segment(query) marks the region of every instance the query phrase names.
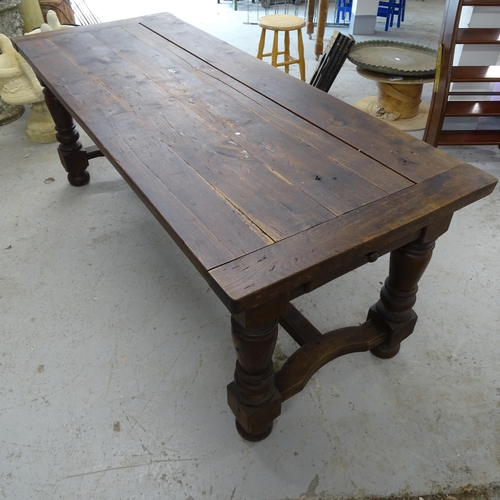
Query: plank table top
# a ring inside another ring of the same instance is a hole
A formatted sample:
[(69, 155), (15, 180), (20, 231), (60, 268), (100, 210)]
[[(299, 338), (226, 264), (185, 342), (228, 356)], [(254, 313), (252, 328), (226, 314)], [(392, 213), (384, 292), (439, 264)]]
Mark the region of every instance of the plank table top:
[[(251, 310), (264, 310), (267, 303), (293, 299), (356, 267), (422, 237), (445, 232), (454, 212), (492, 192), (497, 179), (452, 157), (259, 60), (167, 14), (151, 16), (36, 35), (14, 40), (17, 49), (34, 69), (48, 91), (81, 126), (188, 256), (235, 318)], [(64, 120), (56, 119), (62, 159), (70, 148), (64, 134)], [(252, 425), (240, 418), (240, 424), (250, 430)]]

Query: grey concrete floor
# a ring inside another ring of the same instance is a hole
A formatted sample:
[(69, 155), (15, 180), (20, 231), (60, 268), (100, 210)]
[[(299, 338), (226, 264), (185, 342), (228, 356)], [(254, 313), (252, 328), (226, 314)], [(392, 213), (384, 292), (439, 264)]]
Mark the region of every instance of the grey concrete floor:
[[(395, 359), (383, 361), (366, 353), (348, 355), (319, 370), (302, 393), (285, 403), (270, 438), (254, 445), (239, 438), (226, 402), (225, 385), (231, 381), (235, 361), (227, 311), (143, 205), (104, 158), (92, 161), (90, 185), (79, 189), (68, 185), (54, 146), (31, 144), (25, 134), (26, 116), (0, 129), (1, 230), (0, 235), (0, 397), (0, 497), (8, 499), (132, 499), (137, 498), (245, 500), (335, 499), (460, 493), (475, 485), (483, 492), (477, 498), (499, 498), (500, 464), (500, 303), (500, 191), (456, 214), (450, 231), (439, 240), (432, 263), (422, 280), (416, 310), (419, 316), (418, 326)], [(375, 302), (388, 268), (386, 257), (297, 300), (296, 305), (323, 331), (364, 321), (368, 307)], [(104, 20), (166, 9), (253, 54), (258, 46), (259, 27), (248, 24), (244, 1), (237, 13), (225, 1), (201, 0), (182, 3), (171, 1), (138, 3), (133, 8), (96, 6), (94, 10)], [(375, 37), (436, 45), (444, 2), (408, 0), (407, 19), (401, 29), (383, 33), (381, 21)], [(350, 103), (374, 92), (373, 82), (364, 81), (347, 62), (330, 93)], [(492, 147), (445, 148), (451, 154), (500, 177), (500, 150)], [(278, 366), (295, 346), (281, 334), (275, 356)], [(309, 76), (314, 68), (314, 40), (305, 39)]]

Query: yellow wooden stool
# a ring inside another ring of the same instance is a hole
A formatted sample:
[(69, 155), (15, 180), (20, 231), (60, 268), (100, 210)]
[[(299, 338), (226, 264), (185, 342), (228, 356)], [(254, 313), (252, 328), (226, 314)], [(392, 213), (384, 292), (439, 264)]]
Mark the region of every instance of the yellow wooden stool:
[[(272, 57), (271, 65), (275, 67), (285, 66), (285, 73), (288, 73), (290, 64), (298, 64), (300, 69), (300, 76), (302, 81), (305, 81), (305, 66), (303, 42), (301, 29), (305, 26), (305, 20), (301, 17), (284, 14), (266, 15), (259, 19), (259, 25), (262, 29), (257, 58)], [(298, 43), (298, 59), (290, 58), (290, 31), (297, 31)], [(274, 31), (274, 35), (272, 51), (268, 53), (264, 53), (266, 30), (270, 30)], [(278, 32), (284, 31), (284, 50), (279, 52), (278, 43)], [(284, 61), (278, 62), (278, 55), (284, 55)]]

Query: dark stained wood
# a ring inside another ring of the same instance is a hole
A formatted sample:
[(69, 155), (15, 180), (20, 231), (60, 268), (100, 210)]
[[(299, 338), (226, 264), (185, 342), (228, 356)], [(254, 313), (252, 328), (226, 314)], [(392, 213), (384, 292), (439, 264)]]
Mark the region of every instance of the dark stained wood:
[(500, 66), (456, 66), (452, 68), (451, 75), (451, 82), (493, 82), (500, 81)]
[[(271, 431), (274, 419), (281, 413), (281, 402), (301, 390), (317, 369), (340, 355), (370, 349), (382, 358), (395, 355), (402, 340), (412, 332), (417, 318), (413, 310), (417, 283), (429, 259), (434, 240), (446, 231), (455, 211), (492, 192), (497, 179), (451, 157), (220, 41), (167, 14), (18, 39), (14, 42), (46, 86), (47, 103), (57, 125), (61, 161), (73, 185), (88, 183), (88, 160), (104, 154), (189, 258), (231, 312), (232, 335), (237, 357), (234, 381), (227, 388), (229, 406), (236, 417), (238, 431), (246, 440), (263, 440)], [(365, 324), (322, 334), (289, 301), (392, 251), (389, 277)], [(301, 345), (275, 377), (271, 360), (279, 324)], [(73, 119), (85, 130), (95, 145), (85, 149), (80, 142)]]
[[(266, 119), (279, 129), (284, 129), (295, 138), (301, 137), (300, 145), (314, 142), (324, 155), (327, 151), (335, 152), (326, 159), (331, 169), (331, 162), (339, 165), (344, 169), (350, 170), (380, 189), (386, 192), (391, 192), (410, 186), (412, 182), (384, 167), (378, 162), (364, 155), (360, 157), (359, 151), (344, 147), (345, 143), (333, 137), (313, 124), (283, 118), (283, 107), (245, 85), (208, 66), (203, 69), (208, 79), (215, 77), (225, 85), (229, 85), (237, 91), (239, 95), (246, 95), (250, 98), (247, 104), (251, 109), (253, 113), (261, 113), (265, 109)], [(272, 159), (268, 154), (276, 152), (277, 141), (264, 136), (258, 144), (264, 146), (260, 150), (260, 154), (263, 159), (267, 158)], [(302, 169), (312, 167), (309, 171), (314, 177), (322, 172), (317, 170), (318, 166), (313, 164), (311, 159), (301, 166)], [(153, 44), (155, 37), (147, 38), (142, 34), (141, 41)], [(227, 114), (227, 107), (217, 106), (217, 103), (211, 104), (225, 114)], [(171, 50), (177, 51), (175, 44)], [(282, 149), (280, 153), (288, 153)], [(181, 57), (186, 58), (185, 53)]]
[(384, 342), (371, 349), (372, 354), (383, 359), (393, 358), (399, 351), (401, 342), (413, 332), (418, 317), (412, 309), (416, 302), (416, 296), (418, 288), (418, 283), (430, 261), (435, 244), (433, 241), (423, 243), (417, 240), (392, 252), (390, 260), (389, 275), (382, 289), (379, 301), (370, 308), (367, 319), (372, 321), (381, 329), (386, 331), (388, 335)]
[[(144, 127), (144, 123), (132, 112), (127, 112), (123, 104), (123, 96), (118, 102), (102, 82), (93, 81), (91, 89), (85, 94), (85, 74), (76, 67), (72, 67), (72, 73), (77, 82), (70, 85), (76, 95), (63, 95), (66, 102), (75, 101), (74, 111), (80, 117), (88, 115), (85, 110), (97, 106), (95, 123), (87, 119), (87, 130), (97, 143), (106, 141), (106, 146), (101, 146), (102, 151), (107, 149), (110, 158), (117, 163), (124, 176), (130, 175), (136, 177), (131, 179), (132, 184), (138, 187), (142, 178), (147, 190), (151, 191), (151, 183), (147, 179), (163, 180), (166, 190), (175, 191), (175, 199), (171, 203), (184, 205), (188, 221), (194, 216), (214, 234), (220, 254), (214, 253), (215, 247), (205, 245), (207, 238), (200, 238), (201, 234), (196, 230), (192, 237), (183, 235), (183, 241), (187, 243), (194, 238), (192, 251), (198, 252), (203, 268), (211, 267), (220, 259), (227, 260), (228, 255), (227, 250), (234, 256), (240, 255), (252, 248), (257, 249), (272, 241), (267, 235), (261, 232), (253, 222), (235, 208), (223, 195), (216, 193), (216, 197), (220, 199), (219, 206), (214, 205), (213, 188), (199, 175), (191, 169), (183, 170), (185, 164), (176, 152), (164, 147), (165, 139)], [(172, 208), (165, 209), (165, 214), (157, 214), (162, 224), (171, 222), (176, 209)], [(231, 225), (235, 227), (240, 226), (229, 239), (223, 237), (223, 232)], [(167, 199), (163, 199), (161, 204), (155, 203), (155, 207), (166, 206)], [(178, 226), (171, 234), (175, 236), (180, 229)], [(287, 209), (282, 202), (277, 208)], [(226, 155), (221, 155), (223, 162), (227, 160)], [(48, 59), (41, 59), (48, 67)], [(216, 165), (218, 172), (221, 167), (220, 163)], [(138, 142), (144, 146), (135, 147)], [(101, 113), (108, 115), (105, 120)], [(116, 74), (117, 86), (120, 82)], [(64, 83), (70, 88), (69, 81)], [(161, 109), (157, 113), (164, 113)]]
[(74, 186), (82, 186), (88, 184), (90, 176), (87, 170), (89, 163), (87, 154), (79, 139), (79, 134), (74, 124), (72, 117), (56, 98), (48, 88), (45, 86), (43, 90), (46, 104), (54, 120), (56, 131), (56, 138), (59, 142), (58, 151), (61, 162), (67, 173), (68, 181)]
[[(443, 145), (473, 145), (500, 144), (500, 127), (493, 131), (473, 130), (467, 131), (460, 127), (444, 126), (446, 118), (451, 116), (455, 117), (460, 116), (477, 118), (481, 116), (499, 115), (499, 101), (489, 101), (489, 97), (498, 93), (487, 89), (481, 92), (481, 86), (471, 91), (461, 88), (457, 91), (452, 89), (453, 83), (484, 83), (486, 89), (488, 83), (500, 82), (500, 66), (454, 66), (454, 57), (456, 45), (469, 45), (500, 44), (500, 30), (495, 28), (459, 28), (459, 23), (464, 6), (487, 6), (500, 8), (500, 0), (447, 0), (444, 14), (439, 46), (435, 85), (426, 126), (422, 140), (434, 146)], [(456, 101), (452, 100), (459, 95), (467, 98)]]
[(281, 396), (274, 383), (274, 372), (271, 358), (273, 353), (278, 333), (278, 324), (276, 320), (262, 328), (256, 329), (250, 329), (238, 323), (233, 315), (232, 320), (232, 336), (238, 359), (236, 365), (234, 382), (228, 386), (228, 399), (229, 405), (235, 414), (238, 432), (246, 439), (252, 441), (259, 441), (268, 436), (272, 429), (273, 421), (281, 412)]
[(445, 116), (445, 110), (450, 88), (450, 76), (453, 63), (453, 58), (454, 48), (460, 15), (457, 15), (460, 5), (460, 0), (447, 0), (443, 16), (443, 20), (440, 37), (440, 44), (438, 50), (438, 56), (436, 66), (436, 73), (433, 94), (431, 100), (429, 113), (425, 130), (424, 131), (423, 140), (433, 146), (437, 147), (439, 143), (439, 136), (443, 127)]
[(283, 366), (276, 374), (275, 384), (282, 397), (283, 402), (303, 390), (309, 380), (322, 366), (339, 357), (350, 353), (367, 351), (375, 348), (385, 340), (387, 333), (376, 326), (373, 321), (369, 320), (358, 327), (348, 327), (332, 331), (308, 342), (290, 356)]
[(86, 148), (86, 152), (88, 159), (94, 159), (98, 157), (103, 157), (105, 156), (103, 152), (98, 149), (97, 146), (90, 146)]
[(496, 116), (500, 115), (500, 101), (448, 101), (446, 108), (446, 116)]
[[(455, 166), (460, 162), (445, 154), (436, 162), (435, 152), (426, 144), (393, 127), (380, 127), (380, 120), (374, 117), (366, 117), (354, 111), (353, 107), (317, 89), (313, 90), (307, 85), (280, 72), (269, 73), (265, 63), (256, 59), (247, 59), (247, 55), (235, 48), (221, 41), (215, 41), (207, 34), (200, 32), (195, 40), (190, 41), (190, 52), (195, 52), (198, 58), (223, 73), (231, 75), (237, 74), (237, 80), (250, 89), (254, 89), (259, 94), (306, 120), (311, 126), (322, 129), (330, 135), (351, 146), (357, 152), (361, 152), (365, 158), (370, 158), (381, 163), (390, 169), (414, 181), (419, 181)], [(167, 23), (155, 16), (150, 16), (142, 24), (179, 47), (183, 46), (186, 34), (182, 22)], [(310, 107), (310, 98), (314, 98), (315, 106)]]
[(440, 174), (409, 189), (388, 196), (379, 203), (372, 204), (265, 248), (209, 271), (213, 281), (213, 288), (232, 313), (258, 306), (263, 301), (304, 286), (314, 277), (333, 272), (336, 267), (374, 253), (381, 246), (401, 241), (405, 234), (411, 237), (419, 230), (490, 193), (494, 187), (491, 183), (491, 176), (482, 172), (471, 174), (469, 165), (464, 164), (448, 172)]
[(497, 0), (463, 0), (463, 5), (466, 6), (497, 6), (498, 4)]
[(322, 336), (321, 332), (320, 332), (296, 309), (294, 305), (290, 303), (286, 311), (279, 317), (279, 323), (296, 342), (301, 346)]
[[(449, 95), (450, 96), (500, 96), (500, 91), (491, 90), (491, 91), (455, 91), (450, 90)], [(482, 101), (478, 101), (478, 103), (484, 102)]]
[(442, 130), (440, 137), (440, 145), (498, 145), (500, 142), (500, 130), (480, 130), (452, 130), (454, 131)]
[(496, 43), (500, 42), (500, 29), (490, 28), (458, 28), (457, 33), (457, 39), (456, 43), (461, 44), (489, 44)]
[[(248, 209), (263, 210), (263, 216), (274, 216), (281, 214), (287, 230), (280, 228), (279, 221), (273, 220), (266, 223), (255, 213), (252, 223), (261, 228), (263, 232), (271, 238), (276, 239), (294, 234), (303, 228), (304, 220), (308, 224), (321, 222), (330, 218), (332, 214), (321, 210), (317, 203), (313, 203), (313, 197), (335, 213), (345, 212), (383, 196), (385, 192), (353, 174), (352, 170), (341, 167), (338, 163), (328, 159), (314, 149), (304, 149), (303, 144), (289, 136), (280, 137), (280, 129), (272, 132), (273, 142), (264, 142), (271, 134), (266, 132), (267, 120), (259, 130), (258, 124), (263, 120), (258, 116), (254, 117), (255, 125), (250, 123), (252, 116), (245, 121), (244, 111), (237, 112), (241, 120), (246, 123), (246, 133), (241, 136), (232, 136), (241, 144), (236, 144), (229, 135), (223, 140), (217, 135), (218, 144), (213, 149), (208, 146), (213, 137), (200, 120), (195, 116), (191, 125), (186, 124), (190, 111), (185, 107), (179, 111), (183, 118), (181, 123), (191, 130), (195, 127), (198, 145), (203, 142), (207, 156), (214, 150), (217, 155), (216, 169), (209, 170), (210, 158), (204, 158), (203, 162), (197, 167), (187, 155), (195, 156), (199, 146), (190, 142), (190, 137), (185, 133), (180, 141), (175, 141), (176, 155), (183, 154), (193, 168), (197, 168), (199, 173), (213, 185), (222, 192), (232, 188), (233, 184), (241, 185), (248, 202), (246, 206), (241, 207), (242, 198), (230, 200), (233, 204), (249, 213)], [(165, 113), (160, 110), (150, 114), (148, 122), (144, 123), (139, 127), (126, 123), (125, 111), (115, 104), (115, 100), (103, 90), (89, 94), (81, 104), (90, 106), (91, 102), (98, 103), (104, 112), (117, 116), (116, 124), (111, 125), (115, 129), (121, 126), (135, 134), (140, 133), (147, 128), (148, 134), (155, 135), (162, 134), (169, 125), (171, 107), (177, 106), (179, 100), (173, 99), (171, 95), (155, 95), (155, 89), (165, 75), (155, 75), (155, 85), (145, 86), (143, 74), (139, 73), (134, 85), (145, 87), (143, 92), (169, 102), (169, 115), (164, 118)], [(91, 63), (97, 72), (97, 64), (104, 65), (110, 76), (104, 75), (96, 88), (119, 84), (122, 73), (128, 68), (115, 62), (114, 54), (101, 47), (97, 46), (102, 59), (100, 63), (92, 60)], [(370, 164), (363, 174), (379, 183), (387, 190), (399, 189), (410, 184), (405, 179), (391, 175), (384, 176), (379, 164), (375, 164), (371, 175), (367, 174)], [(76, 46), (83, 47), (86, 54), (93, 54), (95, 40), (77, 40), (68, 37), (64, 42), (67, 50), (76, 50)], [(347, 195), (345, 191), (338, 189), (337, 184), (349, 183), (358, 186), (353, 195)], [(261, 199), (266, 191), (270, 192), (269, 202), (256, 206), (252, 202), (257, 193)], [(222, 94), (219, 91), (212, 101), (215, 103), (210, 110), (210, 117), (213, 118), (213, 107), (224, 105)], [(80, 98), (82, 81), (80, 77), (71, 87), (76, 97)], [(234, 172), (235, 162), (242, 151), (246, 151), (244, 160), (240, 160), (238, 173)], [(217, 123), (232, 121), (227, 115), (230, 111), (229, 104), (225, 106), (226, 116), (221, 116)], [(205, 84), (199, 92), (204, 98), (210, 95), (209, 88)], [(276, 200), (278, 210), (270, 208), (273, 198), (280, 195), (282, 199)], [(293, 129), (294, 136), (309, 135), (302, 132), (303, 128)], [(127, 97), (128, 92), (120, 90), (120, 101)], [(288, 178), (283, 183), (284, 168), (288, 168)], [(129, 76), (123, 86), (129, 86), (133, 81)], [(251, 152), (260, 156), (266, 163), (258, 161)], [(157, 143), (173, 139), (158, 137)], [(114, 29), (112, 41), (119, 38)], [(263, 174), (268, 176), (267, 182), (262, 183)], [(79, 72), (73, 68), (67, 73), (74, 74)], [(246, 179), (240, 178), (244, 167)], [(274, 162), (278, 153), (282, 161)], [(138, 58), (145, 59), (141, 55), (144, 51), (140, 50)], [(350, 153), (351, 149), (339, 144)], [(77, 106), (75, 112), (82, 115)], [(230, 181), (235, 175), (239, 175), (234, 181)], [(297, 221), (298, 225), (291, 225), (292, 221)], [(130, 114), (136, 119), (133, 110)], [(315, 138), (309, 134), (312, 142)], [(360, 160), (359, 164), (368, 163)], [(300, 186), (299, 191), (293, 186)], [(376, 172), (381, 173), (377, 179)], [(294, 165), (299, 166), (291, 171)], [(70, 96), (65, 96), (67, 102)], [(228, 145), (228, 140), (234, 144)]]
[[(191, 57), (175, 45), (166, 42), (160, 49), (157, 35), (145, 29), (127, 27), (126, 31), (141, 39), (137, 51), (123, 50), (125, 33), (113, 32), (113, 42), (107, 44), (115, 49), (116, 57), (122, 57), (143, 71), (151, 71), (150, 63), (141, 55), (145, 52), (154, 54), (154, 64), (169, 64), (164, 54), (167, 50), (170, 56), (189, 63), (186, 68), (195, 66), (199, 73), (194, 76), (183, 74), (182, 79), (186, 83), (202, 78), (204, 85), (198, 93), (192, 88), (192, 98), (208, 109), (204, 118), (223, 122), (233, 135), (233, 140), (247, 150), (251, 149), (265, 165), (273, 163), (277, 154), (283, 161), (271, 167), (280, 168), (283, 164), (287, 168), (275, 173), (279, 175), (286, 174), (289, 181), (297, 185), (310, 196), (329, 196), (328, 208), (336, 214), (350, 209), (362, 199), (366, 200), (381, 195), (380, 191), (391, 192), (411, 185), (410, 181), (384, 168), (377, 162), (365, 157), (360, 162), (352, 148), (346, 148), (345, 144), (293, 117), (283, 115), (283, 108), (250, 89), (208, 66), (202, 66), (197, 58)], [(334, 185), (342, 177), (358, 186), (355, 194), (348, 200), (335, 200), (339, 195)], [(239, 100), (237, 114), (231, 116), (231, 102), (235, 99)], [(328, 150), (336, 151), (334, 155), (325, 158), (324, 153)], [(321, 149), (321, 153), (305, 145), (314, 144)], [(165, 77), (161, 71), (155, 76), (160, 82)], [(229, 86), (236, 91), (227, 96)], [(323, 183), (315, 182), (317, 176), (322, 177)], [(273, 130), (272, 139), (268, 132), (271, 125)], [(213, 98), (211, 87), (215, 87)], [(240, 136), (234, 136), (234, 132), (239, 132)], [(178, 77), (170, 77), (177, 81)]]

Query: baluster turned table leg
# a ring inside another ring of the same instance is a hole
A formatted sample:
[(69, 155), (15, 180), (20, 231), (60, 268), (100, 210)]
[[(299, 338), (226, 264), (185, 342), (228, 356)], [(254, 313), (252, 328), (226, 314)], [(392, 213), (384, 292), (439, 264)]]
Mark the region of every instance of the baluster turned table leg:
[(281, 396), (275, 385), (274, 371), (271, 358), (274, 350), (278, 332), (278, 321), (276, 320), (262, 327), (253, 329), (247, 328), (237, 322), (234, 315), (231, 320), (233, 340), (237, 354), (237, 359), (234, 382), (228, 386), (228, 402), (236, 417), (236, 427), (241, 436), (250, 441), (259, 441), (266, 438), (271, 432), (274, 419), (281, 413)]
[(371, 350), (375, 356), (386, 359), (393, 357), (399, 352), (401, 342), (413, 332), (417, 319), (417, 315), (412, 309), (416, 301), (416, 296), (418, 288), (418, 283), (431, 259), (432, 253), (435, 244), (433, 241), (425, 243), (413, 242), (391, 253), (390, 261), (389, 276), (386, 280), (381, 292), (379, 301), (369, 309), (368, 319), (371, 319), (389, 333), (387, 341)]
[(56, 132), (56, 137), (59, 143), (58, 150), (60, 160), (68, 175), (68, 180), (71, 185), (76, 186), (82, 186), (88, 184), (90, 176), (87, 170), (89, 163), (87, 154), (79, 139), (79, 134), (69, 113), (49, 89), (45, 85), (43, 90), (45, 98), (45, 101), (55, 123)]

